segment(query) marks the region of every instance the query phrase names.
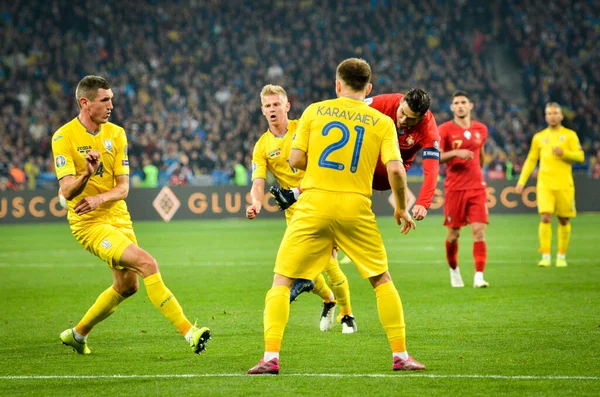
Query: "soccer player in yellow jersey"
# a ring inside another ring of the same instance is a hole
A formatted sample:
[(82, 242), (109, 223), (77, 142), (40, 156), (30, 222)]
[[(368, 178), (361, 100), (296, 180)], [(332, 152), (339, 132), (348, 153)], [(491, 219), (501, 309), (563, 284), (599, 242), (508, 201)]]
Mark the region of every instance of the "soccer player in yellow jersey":
[(551, 266), (552, 215), (556, 214), (559, 222), (558, 229), (558, 251), (556, 259), (556, 267), (567, 267), (566, 255), (571, 233), (570, 219), (576, 216), (574, 183), (572, 173), (572, 162), (584, 162), (584, 154), (575, 131), (568, 129), (561, 125), (563, 118), (562, 110), (559, 104), (553, 102), (547, 104), (545, 110), (545, 117), (548, 127), (534, 135), (529, 153), (525, 162), (516, 187), (516, 192), (521, 193), (530, 175), (539, 161), (539, 170), (537, 178), (537, 203), (541, 221), (539, 225), (539, 238), (542, 257), (537, 266), (546, 267)]
[[(287, 188), (299, 186), (305, 171), (292, 167), (289, 162), (292, 139), (299, 121), (287, 119), (290, 106), (286, 92), (281, 86), (269, 84), (263, 87), (260, 95), (262, 104), (261, 109), (269, 124), (269, 128), (256, 143), (253, 154), (253, 160), (252, 187), (251, 191), (252, 203), (247, 209), (246, 214), (248, 219), (254, 219), (260, 212), (264, 196), (266, 175), (267, 169), (273, 174), (282, 188)], [(343, 333), (354, 333), (357, 329), (351, 306), (348, 280), (342, 271), (337, 260), (337, 254), (335, 249), (325, 270), (333, 291), (329, 288), (321, 274), (316, 278), (312, 291), (323, 299), (323, 309), (321, 314), (320, 325), (321, 331), (328, 331), (333, 327), (336, 299), (340, 307), (340, 319)], [(295, 209), (293, 204), (285, 213), (288, 224), (292, 219)]]
[(416, 226), (406, 208), (406, 175), (402, 162), (393, 120), (365, 104), (364, 99), (371, 90), (371, 68), (363, 59), (349, 58), (337, 66), (335, 87), (338, 98), (312, 104), (304, 111), (293, 139), (290, 163), (295, 168), (306, 170), (302, 183), (303, 194), (299, 196), (294, 215), (287, 228), (279, 249), (274, 270), (275, 274), (272, 286), (265, 298), (264, 325), (265, 352), (262, 360), (247, 372), (251, 374), (279, 374), (279, 354), (284, 332), (289, 316), (289, 293), (295, 279), (314, 279), (327, 265), (333, 247), (338, 246), (350, 257), (362, 276), (369, 279), (375, 291), (380, 319), (391, 345), (394, 370), (420, 370), (426, 368), (407, 354), (404, 319), (400, 298), (389, 273), (386, 253), (371, 206), (372, 184), (374, 171), (379, 154), (387, 169), (390, 184), (398, 205), (394, 215), (404, 234)]
[(98, 76), (85, 76), (76, 87), (76, 97), (80, 110), (79, 115), (56, 131), (52, 140), (52, 147), (56, 172), (62, 194), (68, 202), (68, 220), (73, 235), (84, 248), (106, 262), (112, 271), (113, 284), (100, 294), (95, 302), (76, 326), (61, 333), (60, 340), (80, 354), (91, 354), (86, 339), (94, 326), (111, 315), (124, 300), (136, 293), (139, 287), (138, 276), (143, 278), (149, 299), (186, 339), (194, 353), (199, 353), (205, 349), (205, 345), (210, 336), (209, 328), (197, 328), (186, 318), (176, 298), (164, 284), (156, 260), (138, 245), (125, 200), (129, 191), (129, 168), (127, 152), (127, 140), (124, 129), (107, 121), (113, 109), (111, 85), (103, 78)]

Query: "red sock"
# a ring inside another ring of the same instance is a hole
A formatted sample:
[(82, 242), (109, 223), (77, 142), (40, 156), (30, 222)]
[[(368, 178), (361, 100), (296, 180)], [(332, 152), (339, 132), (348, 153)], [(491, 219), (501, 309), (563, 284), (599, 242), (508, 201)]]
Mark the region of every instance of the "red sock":
[(473, 253), (475, 265), (476, 272), (482, 272), (484, 271), (487, 259), (487, 249), (485, 241), (478, 241), (473, 243)]
[(446, 257), (449, 265), (452, 269), (456, 269), (457, 267), (457, 259), (458, 245), (458, 241), (451, 243), (450, 242), (446, 240), (445, 244), (446, 248)]

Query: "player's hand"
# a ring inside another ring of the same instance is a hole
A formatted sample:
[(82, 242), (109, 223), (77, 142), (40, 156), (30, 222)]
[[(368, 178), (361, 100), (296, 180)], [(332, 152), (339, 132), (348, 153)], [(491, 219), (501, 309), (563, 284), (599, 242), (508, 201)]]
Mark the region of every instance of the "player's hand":
[(565, 153), (561, 147), (553, 147), (552, 151), (554, 152), (552, 153), (560, 157), (561, 156)]
[(90, 150), (86, 155), (85, 157), (86, 161), (86, 176), (90, 177), (94, 175), (97, 170), (100, 163), (100, 153), (96, 150)]
[[(402, 226), (401, 233), (406, 234), (412, 229), (416, 229), (416, 225), (411, 216), (407, 210), (399, 211), (401, 210), (395, 209), (394, 215), (399, 226)], [(402, 221), (403, 221), (404, 219), (404, 225)]]
[(463, 149), (457, 149), (456, 152), (456, 157), (457, 157), (464, 160), (471, 160), (474, 158), (474, 154), (471, 150)]
[(412, 215), (414, 219), (414, 220), (418, 221), (422, 220), (426, 217), (427, 213), (427, 209), (424, 207), (420, 205), (414, 205), (412, 209)]
[(102, 203), (102, 198), (99, 196), (88, 196), (79, 201), (74, 207), (74, 211), (79, 215), (83, 215), (84, 214), (92, 211), (98, 208)]
[(523, 192), (524, 186), (525, 185), (517, 184), (515, 188), (516, 193), (521, 194)]
[(261, 210), (261, 206), (257, 204), (253, 204), (249, 206), (248, 206), (246, 210), (246, 217), (249, 219), (253, 219), (259, 214)]

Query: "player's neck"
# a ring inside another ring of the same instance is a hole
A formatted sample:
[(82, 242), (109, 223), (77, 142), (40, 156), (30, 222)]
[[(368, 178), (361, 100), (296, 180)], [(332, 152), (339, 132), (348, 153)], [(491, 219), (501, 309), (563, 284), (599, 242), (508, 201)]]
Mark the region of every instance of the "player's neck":
[(98, 132), (100, 128), (100, 125), (93, 122), (89, 116), (87, 116), (83, 113), (80, 112), (79, 116), (78, 114), (78, 119), (82, 125), (86, 128), (87, 131), (94, 133)]
[(470, 117), (466, 117), (464, 118), (454, 118), (453, 121), (455, 124), (464, 129), (467, 129), (471, 127), (472, 122)]
[(562, 124), (559, 124), (555, 126), (550, 126), (549, 124), (548, 128), (549, 130), (556, 131), (560, 130), (562, 128)]
[(284, 123), (278, 124), (270, 124), (269, 127), (269, 131), (274, 135), (278, 137), (284, 136), (287, 132), (287, 127), (288, 121), (287, 119)]

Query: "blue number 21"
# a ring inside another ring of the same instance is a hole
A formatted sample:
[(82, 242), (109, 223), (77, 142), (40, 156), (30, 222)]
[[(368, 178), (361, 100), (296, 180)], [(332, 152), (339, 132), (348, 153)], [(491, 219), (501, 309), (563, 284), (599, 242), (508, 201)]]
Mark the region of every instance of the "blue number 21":
[[(327, 157), (332, 153), (344, 147), (348, 144), (350, 137), (350, 132), (347, 126), (340, 122), (335, 121), (329, 123), (323, 128), (322, 133), (323, 136), (327, 136), (331, 130), (336, 128), (342, 130), (342, 138), (338, 141), (326, 147), (319, 158), (318, 165), (324, 168), (328, 168), (341, 171), (345, 169), (345, 164), (327, 160)], [(365, 129), (363, 126), (355, 126), (354, 129), (357, 133), (356, 139), (354, 147), (350, 170), (353, 174), (356, 172), (359, 160)]]

